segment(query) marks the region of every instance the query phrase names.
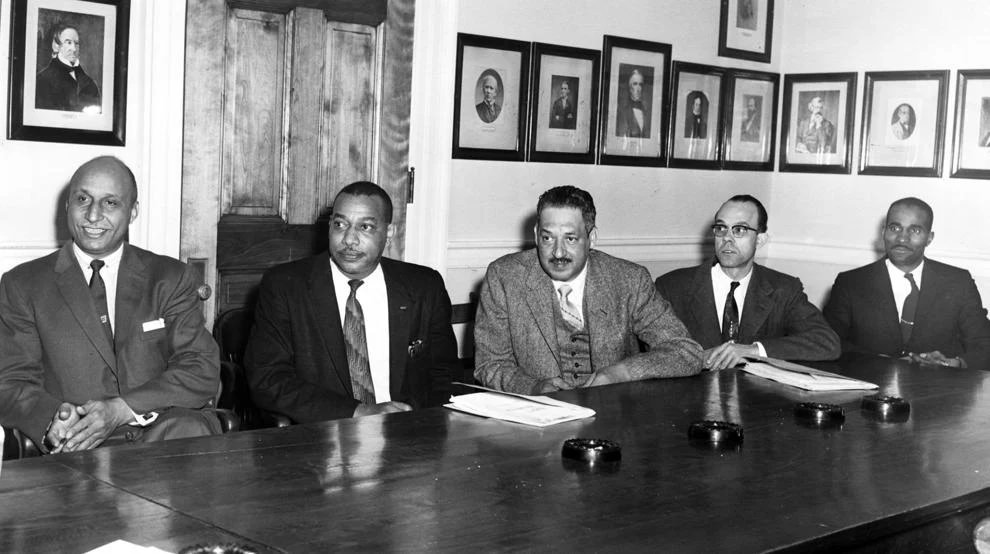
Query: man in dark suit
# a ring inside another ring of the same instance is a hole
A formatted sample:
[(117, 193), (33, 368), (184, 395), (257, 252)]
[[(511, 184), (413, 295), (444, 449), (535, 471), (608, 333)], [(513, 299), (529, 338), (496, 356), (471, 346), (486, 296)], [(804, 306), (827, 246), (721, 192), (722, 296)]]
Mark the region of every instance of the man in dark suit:
[(925, 250), (935, 237), (932, 228), (933, 212), (930, 206), (919, 198), (909, 197), (895, 201), (889, 208), (882, 234), (886, 257), (871, 264), (838, 274), (823, 314), (841, 339), (843, 351), (906, 357), (925, 364), (990, 370), (990, 323), (973, 279), (968, 271), (925, 258)]
[(761, 201), (749, 195), (736, 195), (725, 202), (716, 213), (713, 228), (716, 260), (694, 267), (675, 270), (657, 279), (656, 286), (662, 296), (671, 302), (677, 314), (691, 332), (691, 336), (705, 348), (705, 367), (716, 370), (732, 367), (744, 361), (744, 356), (756, 355), (793, 360), (830, 360), (840, 356), (840, 341), (816, 307), (809, 302), (799, 279), (756, 264), (754, 260), (757, 249), (766, 244), (768, 215)]
[(52, 57), (49, 65), (37, 75), (36, 83), (35, 108), (69, 111), (83, 111), (97, 114), (101, 112), (101, 96), (99, 88), (92, 78), (86, 74), (79, 62), (80, 38), (76, 28), (64, 25), (57, 25), (52, 34)]
[(137, 191), (133, 173), (115, 157), (98, 157), (82, 165), (70, 179), (66, 211), (72, 241), (48, 256), (18, 266), (0, 278), (0, 423), (19, 429), (49, 452), (86, 450), (104, 443), (147, 441), (220, 433), (220, 424), (211, 408), (219, 386), (219, 355), (217, 345), (205, 328), (194, 272), (179, 261), (126, 244), (128, 226), (138, 215)]
[[(538, 220), (534, 230), (538, 248), (504, 256), (490, 264), (483, 282), (475, 325), (476, 361), (475, 377), (487, 386), (510, 392), (531, 394), (649, 378), (693, 375), (701, 370), (701, 348), (690, 338), (668, 303), (657, 294), (645, 267), (593, 250), (596, 209), (589, 193), (571, 186), (551, 188), (540, 197), (537, 208)], [(640, 353), (640, 340), (651, 348), (648, 352)]]
[(333, 202), (328, 252), (274, 267), (264, 275), (255, 312), (255, 324), (246, 353), (245, 364), (252, 397), (258, 407), (281, 414), (299, 423), (386, 413), (439, 405), (449, 400), (451, 373), (457, 362), (456, 342), (451, 327), (451, 304), (441, 276), (433, 269), (381, 257), (393, 235), (392, 204), (388, 194), (374, 183), (359, 181), (342, 188)]
[(617, 111), (616, 136), (634, 138), (650, 138), (650, 111), (643, 99), (644, 77), (641, 71), (634, 69), (631, 74), (628, 81), (627, 94), (619, 104)]
[(498, 90), (498, 84), (495, 76), (489, 73), (484, 76), (482, 81), (483, 101), (476, 105), (476, 110), (479, 117), (484, 123), (492, 123), (497, 119), (500, 114), (501, 106), (496, 102)]
[(571, 97), (570, 84), (567, 80), (563, 80), (560, 85), (559, 97), (554, 102), (552, 106), (549, 128), (569, 129), (576, 129), (576, 119), (574, 102)]
[(690, 112), (686, 114), (684, 138), (705, 139), (707, 135), (707, 107), (705, 95), (700, 91), (692, 91), (687, 98), (687, 103)]

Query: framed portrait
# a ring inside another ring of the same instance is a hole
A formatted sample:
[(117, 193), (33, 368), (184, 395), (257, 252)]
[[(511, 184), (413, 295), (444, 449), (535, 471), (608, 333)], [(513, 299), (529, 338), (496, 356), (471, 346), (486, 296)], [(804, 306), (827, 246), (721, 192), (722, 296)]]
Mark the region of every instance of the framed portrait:
[(723, 135), (723, 169), (766, 171), (772, 171), (774, 163), (778, 97), (780, 76), (776, 73), (738, 70), (731, 70), (727, 76), (726, 114)]
[(523, 161), (526, 153), (524, 143), (529, 85), (530, 43), (491, 37), (458, 33), (454, 102), (453, 157), (458, 158)]
[(726, 70), (714, 66), (674, 61), (672, 69), (673, 90), (672, 97), (672, 110), (669, 144), (668, 166), (701, 169), (720, 169), (721, 154), (723, 87)]
[(774, 5), (774, 0), (721, 0), (718, 55), (766, 63), (770, 64)]
[(941, 173), (945, 126), (947, 70), (921, 71), (866, 72), (864, 83), (864, 100), (859, 174), (939, 177)]
[(594, 164), (597, 117), (600, 52), (596, 50), (583, 49), (540, 43), (533, 43), (533, 89), (530, 122), (529, 161)]
[(670, 103), (668, 95), (670, 79), (671, 45), (606, 35), (603, 44), (603, 56), (602, 113), (600, 129), (600, 163), (616, 165), (666, 166), (666, 150)]
[(783, 172), (803, 172), (849, 174), (851, 170), (851, 162), (857, 77), (857, 73), (819, 73), (815, 74), (789, 74), (784, 76), (783, 109), (779, 170)]
[(969, 178), (990, 179), (990, 69), (983, 70), (960, 70), (957, 74), (952, 170), (951, 177), (958, 178)]
[(8, 105), (8, 139), (124, 146), (125, 142), (127, 63), (130, 0), (13, 0)]

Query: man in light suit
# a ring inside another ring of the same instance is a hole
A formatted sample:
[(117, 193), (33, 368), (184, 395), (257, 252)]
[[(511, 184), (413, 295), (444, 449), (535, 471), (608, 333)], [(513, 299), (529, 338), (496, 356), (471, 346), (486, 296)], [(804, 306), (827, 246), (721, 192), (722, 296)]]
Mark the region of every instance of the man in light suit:
[(161, 440), (220, 433), (220, 425), (211, 407), (219, 386), (219, 355), (217, 345), (205, 328), (194, 272), (179, 261), (126, 244), (128, 226), (138, 215), (137, 191), (133, 173), (114, 157), (98, 157), (82, 165), (70, 179), (66, 211), (72, 240), (56, 252), (14, 268), (0, 279), (0, 423), (20, 429), (47, 452), (77, 451), (112, 443)]
[(756, 251), (766, 243), (768, 215), (761, 201), (749, 195), (736, 195), (725, 202), (716, 213), (712, 230), (715, 237), (715, 259), (694, 267), (675, 270), (657, 279), (656, 285), (661, 295), (672, 303), (677, 314), (691, 332), (691, 336), (705, 348), (705, 368), (719, 370), (742, 363), (745, 356), (757, 355), (794, 360), (832, 360), (840, 355), (840, 341), (817, 308), (809, 302), (799, 279), (754, 263)]
[(990, 370), (990, 323), (973, 279), (968, 271), (926, 258), (925, 250), (935, 237), (932, 228), (933, 212), (930, 206), (919, 198), (909, 197), (895, 201), (889, 208), (882, 235), (886, 256), (874, 263), (838, 274), (823, 313), (842, 341), (842, 351), (905, 357), (927, 365), (971, 368)]
[(441, 276), (430, 268), (381, 257), (394, 232), (391, 198), (374, 183), (359, 181), (342, 188), (333, 203), (329, 235), (330, 251), (272, 268), (263, 276), (255, 313), (255, 323), (244, 361), (253, 400), (262, 409), (281, 414), (298, 423), (389, 413), (439, 405), (449, 400), (451, 375), (457, 364), (456, 342), (452, 331), (450, 301)]
[[(701, 370), (701, 348), (691, 339), (667, 302), (657, 294), (646, 268), (593, 250), (596, 209), (589, 193), (571, 186), (560, 186), (544, 192), (537, 205), (538, 220), (534, 232), (538, 248), (504, 256), (489, 265), (482, 287), (475, 325), (476, 361), (475, 377), (486, 386), (515, 393), (532, 394), (641, 379), (694, 375)], [(648, 352), (640, 353), (640, 340), (651, 348)]]

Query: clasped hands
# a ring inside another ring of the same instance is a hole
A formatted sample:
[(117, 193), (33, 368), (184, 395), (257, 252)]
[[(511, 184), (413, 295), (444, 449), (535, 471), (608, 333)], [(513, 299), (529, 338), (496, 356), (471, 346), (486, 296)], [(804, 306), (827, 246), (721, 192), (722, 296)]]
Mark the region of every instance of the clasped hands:
[(133, 413), (124, 400), (118, 397), (102, 401), (91, 400), (82, 405), (77, 405), (67, 402), (63, 402), (56, 413), (45, 436), (47, 443), (51, 445), (50, 454), (88, 450), (97, 447), (120, 426), (133, 420)]
[(901, 358), (924, 365), (934, 365), (950, 367), (966, 367), (965, 363), (960, 357), (949, 358), (936, 349), (935, 351), (923, 353), (909, 353)]

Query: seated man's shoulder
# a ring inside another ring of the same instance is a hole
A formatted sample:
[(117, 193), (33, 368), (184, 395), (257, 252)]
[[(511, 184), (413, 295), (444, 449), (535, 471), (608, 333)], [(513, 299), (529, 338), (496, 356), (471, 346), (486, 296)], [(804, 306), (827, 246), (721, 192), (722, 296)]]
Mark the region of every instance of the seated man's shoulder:
[(972, 276), (970, 271), (966, 269), (929, 259), (925, 259), (925, 266), (935, 272), (952, 279), (958, 279), (971, 280)]
[(525, 250), (504, 255), (491, 262), (488, 267), (490, 271), (493, 270), (500, 273), (511, 272), (529, 271), (533, 268), (538, 266), (539, 262), (535, 248)]
[(612, 277), (619, 279), (627, 278), (632, 279), (640, 279), (644, 274), (649, 278), (649, 272), (644, 266), (626, 259), (616, 257), (598, 250), (591, 250), (589, 257), (589, 262), (597, 265), (605, 272), (610, 273)]
[(423, 285), (424, 286), (433, 285), (438, 281), (442, 282), (442, 278), (436, 270), (430, 267), (418, 264), (383, 257), (380, 261), (383, 271), (384, 271), (396, 276), (411, 286)]
[(772, 284), (777, 287), (791, 287), (804, 288), (801, 284), (800, 278), (762, 265), (754, 265), (754, 270), (760, 273), (761, 277)]
[(657, 286), (670, 290), (678, 290), (689, 285), (694, 280), (695, 276), (699, 269), (697, 266), (679, 268), (668, 272), (655, 279)]
[(173, 277), (178, 276), (187, 270), (188, 266), (187, 264), (170, 256), (159, 254), (131, 245), (127, 245), (125, 255), (130, 255), (149, 268), (149, 272), (157, 279), (164, 277)]

